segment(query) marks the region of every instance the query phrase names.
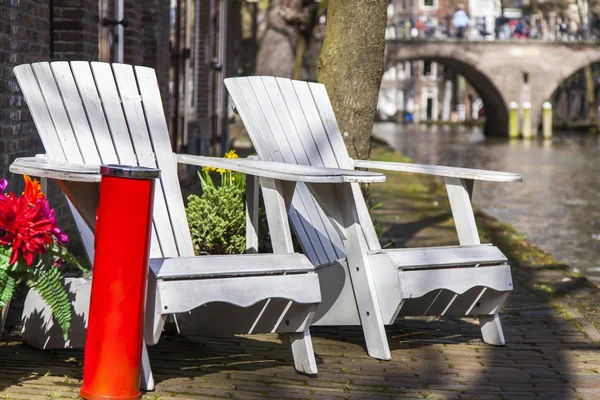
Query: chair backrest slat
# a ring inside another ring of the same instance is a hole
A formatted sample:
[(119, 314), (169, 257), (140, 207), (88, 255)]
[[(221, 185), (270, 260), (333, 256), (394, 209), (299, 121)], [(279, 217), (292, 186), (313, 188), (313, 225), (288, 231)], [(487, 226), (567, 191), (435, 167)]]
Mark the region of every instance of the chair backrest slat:
[(81, 99), (68, 62), (53, 62), (50, 66), (59, 89), (61, 97), (68, 115), (73, 131), (77, 133), (75, 136), (84, 162), (92, 164), (102, 164), (99, 155)]
[[(353, 164), (350, 158), (338, 126), (331, 103), (324, 85), (316, 83), (310, 83), (309, 86), (321, 120), (331, 147), (334, 153), (340, 168), (354, 169)], [(374, 228), (368, 208), (364, 199), (359, 184), (353, 183), (352, 188), (356, 202), (357, 210), (365, 239), (370, 250), (374, 251), (380, 249), (380, 243)], [(311, 115), (312, 118), (316, 118), (316, 115)]]
[(297, 139), (303, 146), (294, 150), (304, 152), (311, 165), (316, 166), (324, 166), (325, 164), (321, 156), (320, 151), (315, 142), (306, 119), (292, 82), (290, 79), (277, 78), (277, 82), (284, 101), (287, 107), (290, 116), (296, 128), (294, 131), (284, 133), (297, 136)]
[[(138, 164), (145, 167), (156, 168), (157, 166), (149, 135), (132, 66), (123, 64), (113, 64), (113, 71), (124, 113), (129, 130), (133, 149), (137, 157)], [(176, 257), (178, 253), (173, 232), (170, 228), (170, 221), (161, 180), (159, 178), (155, 185), (153, 224), (153, 233), (158, 241), (163, 257)]]
[(321, 120), (316, 106), (307, 82), (299, 81), (292, 81), (293, 87), (298, 98), (299, 104), (304, 115), (308, 129), (305, 134), (311, 136), (318, 150), (322, 160), (323, 166), (330, 166), (341, 167), (335, 156), (324, 127)]
[[(325, 89), (323, 85), (280, 78), (265, 77), (227, 78), (225, 82), (236, 107), (255, 145), (257, 151), (261, 159), (309, 165), (353, 169), (353, 164), (349, 157), (342, 138)], [(338, 234), (304, 184), (298, 184), (292, 204), (291, 221), (302, 245), (307, 256), (314, 264), (323, 264), (344, 256), (343, 246)], [(358, 185), (353, 183), (353, 191), (365, 238), (370, 248), (374, 250), (380, 248), (363, 196)]]
[[(248, 81), (255, 97), (248, 93), (251, 101), (254, 106), (253, 112), (257, 121), (264, 121), (261, 130), (267, 143), (271, 143), (272, 154), (278, 155), (276, 161), (282, 161), (292, 163), (297, 163), (297, 159), (307, 160), (305, 152), (293, 150), (288, 139), (291, 135), (285, 135), (286, 130), (295, 131), (293, 122), (286, 108), (277, 113), (274, 107), (275, 102), (272, 91), (280, 95), (276, 81), (268, 79), (264, 80), (260, 77), (249, 77)], [(304, 184), (299, 184), (299, 189), (292, 205), (294, 209), (291, 213), (294, 223), (300, 223), (305, 225), (301, 231), (306, 232), (311, 243), (311, 248), (316, 252), (315, 256), (321, 263), (337, 257), (336, 253), (329, 236), (332, 232), (327, 231), (328, 224), (323, 221), (327, 217), (317, 214), (310, 216), (311, 211), (319, 211), (312, 203), (314, 202)], [(334, 238), (338, 235), (334, 232)]]
[(327, 93), (323, 84), (313, 83), (308, 83), (314, 103), (317, 109), (328, 139), (329, 139), (332, 150), (334, 152), (337, 163), (340, 168), (353, 169), (353, 166), (339, 130), (332, 106)]
[[(255, 143), (260, 157), (266, 160), (280, 161), (308, 165), (324, 165), (300, 104), (291, 81), (267, 77), (230, 78), (226, 83), (241, 116)], [(299, 182), (290, 211), (290, 219), (306, 255), (314, 264), (323, 264), (342, 257), (344, 253), (339, 236), (304, 184)]]
[(61, 99), (61, 97), (48, 62), (33, 64), (33, 70), (38, 82), (42, 94), (46, 102), (51, 117), (63, 149), (67, 161), (77, 163), (83, 163), (83, 158), (71, 127), (69, 119)]
[[(135, 66), (135, 72), (144, 110), (149, 133), (157, 164), (161, 170), (161, 181), (168, 213), (170, 217), (170, 226), (174, 234), (179, 254), (182, 257), (194, 256), (194, 252), (177, 173), (177, 165), (174, 153), (172, 151), (170, 139), (161, 99), (157, 78), (154, 70), (150, 68)], [(160, 229), (168, 229), (169, 227), (161, 226)]]
[[(309, 123), (301, 107), (301, 101), (289, 79), (276, 78), (276, 85), (268, 85), (268, 95), (274, 103), (278, 103), (280, 110), (278, 114), (279, 119), (287, 121), (286, 124), (291, 128), (274, 133), (274, 135), (285, 137), (288, 142), (294, 144), (292, 150), (297, 160), (302, 160), (305, 164), (321, 166), (325, 165), (322, 154), (313, 137)], [(326, 259), (319, 259), (320, 264), (332, 261), (344, 255), (343, 247), (339, 236), (325, 215), (303, 183), (298, 185), (298, 189), (292, 204), (297, 208), (302, 208), (304, 217), (301, 221), (307, 231), (314, 229), (315, 234), (310, 237), (314, 248), (322, 247), (326, 254)], [(274, 78), (262, 77), (253, 77), (249, 79), (268, 81)]]
[[(71, 62), (70, 65), (73, 76), (87, 116), (89, 125), (96, 144), (97, 151), (102, 163), (107, 164), (118, 164), (119, 160), (115, 148), (104, 114), (102, 105), (90, 67), (89, 62)], [(21, 90), (27, 90), (25, 87)]]
[(101, 100), (105, 116), (110, 132), (116, 153), (119, 159), (119, 164), (130, 165), (137, 165), (138, 162), (131, 140), (128, 127), (123, 114), (123, 110), (110, 65), (105, 63), (90, 63), (97, 90)]
[(15, 73), (20, 86), (29, 88), (29, 90), (23, 90), (23, 94), (38, 129), (45, 133), (41, 138), (47, 153), (56, 160), (64, 162), (66, 159), (57, 133), (33, 71), (30, 65), (20, 65), (15, 68)]
[[(63, 146), (69, 147), (73, 147), (76, 143), (71, 143), (67, 146), (63, 141), (68, 139), (68, 137), (59, 135), (43, 93), (39, 79), (51, 80), (51, 74), (44, 73), (40, 73), (40, 78), (36, 77), (32, 65), (25, 64), (15, 67), (14, 71), (37, 128), (40, 133), (41, 139), (48, 156), (57, 161), (66, 162), (71, 156), (65, 153)], [(67, 198), (67, 202), (72, 212), (86, 252), (91, 261), (94, 257), (94, 247), (93, 236), (90, 228), (88, 227), (71, 202)], [(72, 157), (77, 160), (82, 158), (79, 152), (75, 152)], [(44, 83), (45, 88), (52, 88), (52, 82)], [(58, 95), (53, 101), (61, 98)], [(44, 67), (37, 70), (43, 71)], [(47, 65), (47, 63), (43, 63), (40, 65)]]
[[(292, 132), (296, 130), (296, 128), (279, 87), (276, 77), (262, 77), (261, 81), (264, 85), (265, 90), (267, 91), (277, 119), (279, 119), (282, 126), (282, 132)], [(292, 149), (300, 149), (304, 146), (299, 139), (298, 135), (276, 135), (283, 137), (278, 140), (285, 140), (289, 146), (290, 155), (286, 158), (286, 162), (292, 162), (293, 159), (297, 164), (310, 165), (310, 162), (307, 157), (306, 152), (302, 151), (295, 151)], [(253, 80), (257, 78), (249, 78)]]
[[(226, 80), (230, 94), (234, 97), (236, 106), (248, 130), (253, 131), (253, 137), (259, 156), (265, 160), (284, 161), (283, 156), (276, 148), (272, 148), (266, 143), (270, 139), (268, 134), (270, 129), (259, 107), (248, 78), (242, 78), (233, 80)], [(306, 210), (302, 204), (296, 203), (292, 205), (289, 215), (295, 231), (298, 236), (307, 257), (316, 264), (320, 264), (322, 260), (327, 260), (327, 257), (313, 226), (302, 222), (310, 219)]]
[[(152, 236), (151, 257), (163, 257), (192, 256), (194, 253), (178, 181), (175, 159), (171, 149), (162, 105), (154, 71), (148, 68), (137, 69), (135, 74), (131, 66), (117, 64), (113, 65), (102, 63), (75, 62), (57, 62), (52, 64), (44, 63), (16, 67), (15, 72), (49, 157), (53, 160), (93, 164), (109, 164), (116, 163), (161, 168), (161, 179), (156, 183)], [(80, 231), (85, 231), (81, 217), (76, 219)]]
[[(139, 160), (133, 146), (131, 135), (135, 131), (129, 127), (124, 114), (124, 109), (119, 92), (117, 90), (116, 84), (111, 66), (105, 63), (94, 63), (91, 63), (91, 69), (102, 104), (114, 147), (119, 159), (119, 163), (125, 165), (139, 165)], [(164, 226), (164, 222), (161, 217), (166, 212), (161, 207), (160, 200), (155, 199), (156, 208), (153, 220), (153, 238), (158, 240), (152, 244), (155, 253), (159, 253), (165, 256), (172, 256), (177, 255), (176, 247), (172, 233), (167, 230), (162, 230), (156, 231), (156, 221), (157, 217), (161, 223), (160, 226)], [(139, 125), (135, 127), (139, 130)]]

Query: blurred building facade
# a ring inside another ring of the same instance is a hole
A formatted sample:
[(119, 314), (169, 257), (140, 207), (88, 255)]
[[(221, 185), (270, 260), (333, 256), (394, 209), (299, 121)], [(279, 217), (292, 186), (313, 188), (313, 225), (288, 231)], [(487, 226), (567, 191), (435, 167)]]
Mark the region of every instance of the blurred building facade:
[[(46, 61), (91, 61), (118, 62), (151, 67), (156, 70), (174, 151), (218, 155), (227, 148), (227, 131), (228, 99), (222, 82), (224, 77), (236, 67), (236, 55), (239, 51), (239, 1), (217, 0), (18, 0), (0, 2), (0, 178), (5, 177), (9, 180), (9, 189), (18, 193), (22, 187), (22, 177), (9, 173), (8, 168), (15, 158), (33, 156), (44, 152), (42, 145), (12, 70), (18, 64)], [(48, 196), (61, 219), (59, 223), (68, 230), (72, 225), (67, 207), (57, 186), (50, 183)]]
[[(478, 96), (462, 77), (440, 64), (425, 60), (409, 62), (395, 63), (386, 55), (385, 71), (383, 76), (378, 105), (378, 117), (383, 120), (390, 119), (411, 121), (415, 119), (434, 121), (440, 120), (455, 121), (470, 119), (473, 115), (478, 116), (481, 106), (481, 100), (477, 101)], [(467, 32), (468, 37), (484, 38), (488, 22), (492, 24), (489, 29), (493, 32), (493, 22), (498, 0), (445, 1), (441, 0), (390, 0), (388, 7), (388, 25), (386, 31), (386, 39), (438, 39), (455, 36), (455, 30), (452, 24), (453, 15), (462, 5), (471, 19), (471, 27)], [(477, 18), (477, 23), (483, 27), (475, 31), (473, 18)], [(477, 17), (470, 15), (471, 8)]]

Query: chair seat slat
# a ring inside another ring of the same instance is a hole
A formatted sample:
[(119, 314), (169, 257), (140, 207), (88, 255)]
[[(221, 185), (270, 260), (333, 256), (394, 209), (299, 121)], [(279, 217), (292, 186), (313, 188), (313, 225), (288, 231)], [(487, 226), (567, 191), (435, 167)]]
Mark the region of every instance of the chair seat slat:
[(479, 264), (502, 264), (507, 262), (507, 258), (504, 255), (497, 247), (489, 245), (477, 245), (473, 246), (456, 246), (429, 248), (401, 249), (387, 250), (383, 252), (391, 257), (399, 269), (443, 268), (454, 266), (471, 266)]
[(258, 254), (236, 255), (221, 255), (175, 258), (150, 259), (150, 267), (157, 278), (161, 279), (210, 278), (229, 276), (246, 276), (268, 274), (301, 273), (314, 271), (314, 267), (303, 254)]

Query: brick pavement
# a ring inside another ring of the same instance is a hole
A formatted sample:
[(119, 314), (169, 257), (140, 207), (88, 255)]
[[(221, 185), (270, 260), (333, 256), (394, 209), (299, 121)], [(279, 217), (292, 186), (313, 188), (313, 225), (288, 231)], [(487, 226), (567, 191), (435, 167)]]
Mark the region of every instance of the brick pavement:
[[(537, 276), (562, 282), (569, 279), (563, 272), (559, 275), (527, 273), (525, 263), (514, 262), (515, 289), (501, 313), (508, 346), (494, 347), (481, 343), (478, 322), (473, 319), (406, 319), (387, 330), (392, 352), (392, 361), (379, 361), (367, 357), (360, 328), (312, 328), (313, 340), (320, 373), (316, 378), (294, 373), (290, 348), (283, 337), (268, 335), (185, 338), (166, 333), (158, 345), (149, 350), (157, 385), (157, 391), (145, 394), (145, 399), (151, 400), (172, 398), (185, 399), (470, 399), (600, 399), (600, 354), (597, 343), (592, 340), (599, 333), (591, 323), (584, 327), (580, 322), (591, 320), (596, 308), (590, 305), (574, 320), (577, 309), (556, 308), (553, 301), (535, 288)], [(0, 398), (30, 400), (77, 397), (82, 375), (82, 351), (40, 351), (22, 345), (14, 335), (0, 345)], [(400, 186), (390, 189), (373, 189), (375, 196), (384, 199), (384, 206), (375, 212), (386, 234), (412, 246), (449, 243), (456, 239), (446, 209), (428, 194), (429, 183), (405, 175)], [(596, 296), (592, 287), (585, 286), (576, 298)], [(405, 237), (399, 237), (397, 232), (404, 232)]]
[[(521, 286), (517, 287), (504, 309), (503, 320), (508, 347), (492, 347), (481, 342), (476, 320), (466, 318), (437, 320), (409, 319), (387, 330), (393, 355), (391, 361), (380, 361), (369, 358), (365, 352), (361, 330), (354, 328), (313, 328), (313, 340), (320, 371), (318, 377), (303, 376), (294, 372), (290, 348), (277, 335), (268, 335), (186, 338), (168, 333), (150, 352), (157, 385), (156, 392), (145, 394), (147, 399), (169, 398), (188, 399), (228, 398), (251, 399), (267, 398), (290, 399), (391, 399), (414, 398), (437, 399), (600, 399), (600, 354), (596, 345), (548, 304)], [(76, 398), (80, 386), (82, 359), (82, 351), (62, 351), (44, 352), (27, 347), (15, 340), (0, 346), (0, 397), (7, 399)]]

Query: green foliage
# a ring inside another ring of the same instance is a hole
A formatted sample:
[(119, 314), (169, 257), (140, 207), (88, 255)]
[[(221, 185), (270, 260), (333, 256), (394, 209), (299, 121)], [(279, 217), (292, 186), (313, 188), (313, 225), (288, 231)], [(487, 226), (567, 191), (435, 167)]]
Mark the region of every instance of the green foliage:
[[(204, 169), (198, 173), (201, 183), (202, 195), (189, 195), (186, 213), (194, 247), (196, 254), (239, 254), (244, 253), (246, 248), (245, 191), (245, 174), (219, 169)], [(264, 208), (261, 202), (259, 206), (259, 250), (263, 251), (269, 247), (270, 243)], [(217, 171), (220, 176), (220, 184), (216, 185), (210, 171)]]
[(222, 185), (218, 187), (210, 186), (203, 187), (203, 192), (201, 196), (189, 195), (186, 211), (194, 246), (196, 253), (221, 254), (236, 254), (243, 253), (245, 249), (245, 223), (244, 190), (234, 185)]
[(61, 271), (56, 264), (56, 260), (61, 260), (83, 270), (77, 260), (68, 252), (64, 246), (58, 244), (54, 241), (53, 243), (42, 256), (36, 256), (34, 263), (29, 267), (21, 257), (17, 262), (10, 264), (11, 247), (7, 246), (0, 246), (0, 308), (5, 306), (11, 299), (18, 285), (25, 281), (29, 287), (37, 290), (40, 295), (49, 306), (56, 321), (61, 328), (65, 339), (70, 328), (71, 306), (63, 281)]
[(36, 268), (32, 269), (27, 282), (28, 286), (36, 290), (50, 307), (53, 315), (56, 321), (62, 329), (64, 338), (67, 339), (67, 333), (70, 329), (71, 311), (71, 307), (60, 270), (56, 267), (52, 265), (42, 264)]
[(0, 245), (0, 308), (5, 306), (11, 299), (13, 294), (16, 287), (16, 283), (13, 277), (11, 276), (10, 271), (12, 268), (9, 263), (10, 255), (10, 249)]

